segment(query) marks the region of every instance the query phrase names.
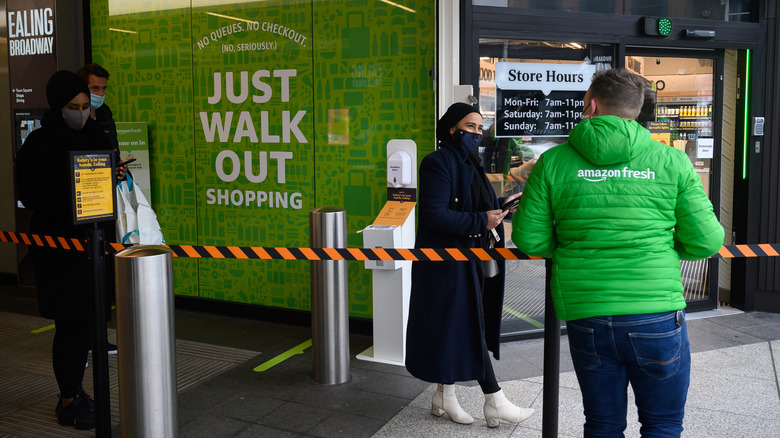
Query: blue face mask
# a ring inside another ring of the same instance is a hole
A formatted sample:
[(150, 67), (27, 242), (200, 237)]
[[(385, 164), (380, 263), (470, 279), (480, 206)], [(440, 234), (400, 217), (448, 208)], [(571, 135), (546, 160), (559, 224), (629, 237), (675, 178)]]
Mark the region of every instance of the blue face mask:
[(105, 96), (99, 96), (94, 94), (90, 94), (90, 108), (93, 110), (99, 109), (98, 108), (103, 105)]
[(482, 135), (461, 130), (455, 132), (456, 138), (465, 149), (469, 153), (473, 152), (477, 147), (481, 141)]

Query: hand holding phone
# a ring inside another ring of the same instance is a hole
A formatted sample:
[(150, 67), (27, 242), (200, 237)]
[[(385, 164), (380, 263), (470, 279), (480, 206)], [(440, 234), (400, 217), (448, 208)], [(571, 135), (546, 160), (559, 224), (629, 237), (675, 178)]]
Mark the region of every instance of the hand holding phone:
[(504, 203), (502, 207), (502, 211), (506, 211), (515, 208), (519, 205), (520, 199), (520, 197), (518, 197), (514, 199), (506, 202), (507, 203)]

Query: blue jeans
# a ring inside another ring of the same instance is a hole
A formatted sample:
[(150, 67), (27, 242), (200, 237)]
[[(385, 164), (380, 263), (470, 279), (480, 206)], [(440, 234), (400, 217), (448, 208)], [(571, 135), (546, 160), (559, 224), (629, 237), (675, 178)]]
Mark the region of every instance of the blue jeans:
[(584, 437), (622, 437), (626, 426), (627, 404), (627, 387), (630, 382), (635, 395), (642, 437), (679, 437), (683, 429), (682, 425), (690, 375), (690, 347), (683, 311), (675, 312), (597, 317), (568, 321), (567, 326), (571, 355), (582, 394), (585, 416)]

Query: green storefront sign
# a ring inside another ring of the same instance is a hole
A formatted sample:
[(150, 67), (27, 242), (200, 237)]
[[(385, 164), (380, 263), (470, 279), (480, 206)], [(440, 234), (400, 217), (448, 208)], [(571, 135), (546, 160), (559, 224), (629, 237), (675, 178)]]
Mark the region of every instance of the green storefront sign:
[[(433, 1), (388, 3), (379, 1), (149, 1), (137, 6), (107, 0), (90, 2), (94, 61), (110, 70), (108, 101), (114, 110), (116, 120), (148, 122), (152, 201), (169, 244), (308, 247), (308, 210), (329, 204), (347, 209), (349, 246), (360, 247), (363, 241), (356, 232), (371, 223), (385, 202), (385, 150), (387, 141), (397, 138), (415, 139), (422, 155), (433, 150), (435, 113), (433, 85), (435, 18)], [(298, 261), (270, 261), (177, 259), (174, 264), (176, 294), (301, 310), (310, 309), (309, 263)], [(360, 263), (349, 263), (350, 315), (371, 317), (371, 278)]]

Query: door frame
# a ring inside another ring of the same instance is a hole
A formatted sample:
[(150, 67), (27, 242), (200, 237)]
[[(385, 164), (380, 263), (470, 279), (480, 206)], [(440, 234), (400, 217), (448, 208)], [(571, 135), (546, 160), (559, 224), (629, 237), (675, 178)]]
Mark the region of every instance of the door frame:
[[(479, 64), (473, 61), (479, 55), (479, 38), (499, 38), (546, 41), (584, 41), (590, 44), (614, 44), (615, 65), (623, 65), (627, 49), (632, 54), (634, 49), (651, 50), (671, 50), (676, 54), (687, 53), (694, 56), (690, 49), (716, 52), (721, 61), (716, 63), (716, 80), (722, 82), (723, 68), (722, 55), (725, 49), (752, 50), (757, 61), (765, 59), (765, 24), (767, 1), (763, 0), (759, 6), (759, 20), (755, 22), (733, 22), (683, 18), (674, 18), (675, 32), (664, 38), (646, 36), (641, 33), (640, 16), (620, 14), (556, 11), (474, 5), (472, 0), (439, 0), (439, 9), (455, 8), (459, 30), (447, 34), (451, 39), (456, 33), (459, 41), (451, 46), (451, 52), (441, 54), (437, 64), (439, 70), (457, 65), (459, 70), (459, 81), (450, 84), (439, 82), (439, 90), (447, 95), (454, 84), (471, 84), (477, 96), (479, 84)], [(745, 279), (745, 262), (732, 264), (732, 283), (754, 290), (753, 283)], [(685, 38), (680, 30), (704, 28), (716, 31), (717, 37), (705, 40)], [(753, 185), (760, 184), (761, 164), (751, 166), (749, 184)], [(715, 308), (718, 303), (714, 302), (691, 302), (689, 309), (693, 311)], [(752, 91), (752, 113), (763, 114), (759, 109), (764, 98)], [(718, 161), (717, 168), (713, 157), (713, 168), (718, 170), (718, 178), (712, 177), (718, 183), (718, 195), (713, 200), (719, 214), (720, 155), (716, 153)], [(715, 83), (713, 101), (723, 102), (723, 87)], [(718, 289), (715, 269), (710, 269), (711, 276), (707, 280), (712, 288)], [(752, 307), (752, 292), (742, 298), (746, 307)], [(722, 123), (722, 108), (718, 108), (714, 123)], [(741, 190), (751, 195), (751, 202), (756, 201), (755, 191)], [(449, 63), (444, 68), (441, 62), (448, 59)], [(722, 132), (718, 132), (718, 146), (722, 137)], [(732, 305), (736, 291), (732, 286)], [(757, 79), (761, 72), (756, 68)], [(752, 233), (759, 233), (756, 226)], [(716, 297), (716, 293), (710, 293), (710, 297)]]
[[(721, 179), (721, 160), (723, 101), (724, 49), (688, 49), (634, 45), (628, 45), (620, 39), (602, 38), (595, 42), (588, 37), (575, 39), (575, 41), (588, 44), (612, 44), (614, 57), (613, 65), (617, 67), (625, 67), (626, 56), (672, 57), (685, 58), (704, 58), (713, 60), (713, 135), (715, 147), (711, 166), (710, 183), (710, 195), (715, 213), (719, 216), (720, 209)], [(708, 259), (706, 283), (707, 299), (692, 301), (688, 302), (688, 310), (692, 312), (717, 309), (719, 296), (718, 271), (718, 264), (717, 259)], [(539, 41), (572, 41), (559, 35), (548, 39), (544, 37), (552, 35), (529, 35), (525, 32), (519, 32), (514, 35), (497, 35), (492, 32), (475, 32), (477, 45), (469, 52), (472, 58), (477, 58), (479, 54), (479, 38), (486, 38), (526, 40)], [(468, 69), (477, 69), (477, 73), (468, 74), (461, 69), (461, 76), (470, 76), (477, 79), (472, 81), (475, 96), (479, 96), (479, 64), (472, 61), (468, 64)], [(461, 60), (462, 64), (466, 61), (465, 55)]]

